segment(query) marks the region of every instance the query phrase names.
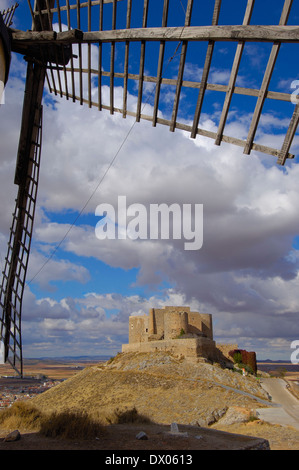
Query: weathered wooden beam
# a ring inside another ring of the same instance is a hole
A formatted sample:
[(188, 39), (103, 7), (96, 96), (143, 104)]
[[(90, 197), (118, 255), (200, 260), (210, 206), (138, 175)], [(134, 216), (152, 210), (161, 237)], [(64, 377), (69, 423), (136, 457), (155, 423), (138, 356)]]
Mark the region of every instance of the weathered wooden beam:
[(57, 31), (22, 31), (10, 28), (9, 29), (12, 39), (12, 44), (15, 45), (19, 44), (28, 45), (40, 45), (52, 43), (59, 43), (64, 44), (69, 43), (75, 43), (79, 41), (83, 40), (83, 32), (78, 29), (71, 29), (67, 31), (55, 32)]
[(246, 26), (240, 25), (235, 25), (231, 26), (225, 25), (219, 25), (215, 26), (210, 26), (170, 27), (141, 28), (126, 30), (121, 30), (97, 32), (85, 32), (83, 38), (83, 42), (96, 42), (127, 41), (125, 40), (138, 41), (144, 40), (153, 41), (178, 41), (182, 40), (195, 41), (207, 41), (211, 40), (218, 41), (238, 41), (242, 40), (256, 42), (299, 42), (299, 26), (259, 25), (250, 25)]
[(85, 43), (139, 41), (179, 41), (183, 40), (190, 41), (235, 41), (268, 42), (295, 43), (299, 42), (299, 26), (267, 26), (269, 25), (227, 26), (219, 25), (217, 26), (201, 26), (179, 27), (169, 27), (120, 29), (116, 30), (83, 32), (77, 29), (62, 32), (44, 31), (27, 31), (11, 30), (12, 38), (13, 43), (17, 43), (44, 44), (55, 41), (56, 43), (67, 44), (80, 42)]

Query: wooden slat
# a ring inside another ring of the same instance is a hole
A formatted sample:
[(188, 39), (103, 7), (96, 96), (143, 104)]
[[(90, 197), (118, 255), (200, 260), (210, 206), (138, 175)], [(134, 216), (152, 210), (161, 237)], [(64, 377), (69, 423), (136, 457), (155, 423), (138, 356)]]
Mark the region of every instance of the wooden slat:
[[(111, 45), (110, 66), (110, 114), (114, 114), (114, 73), (115, 53), (115, 45), (114, 41)], [(113, 0), (112, 21), (112, 30), (115, 30), (116, 26), (116, 10), (117, 0)]]
[[(212, 58), (214, 47), (215, 42), (211, 39), (208, 44), (205, 62), (202, 75), (201, 84), (198, 97), (193, 123), (191, 134), (191, 138), (195, 138), (197, 129), (199, 122), (204, 97)], [(218, 25), (218, 20), (220, 12), (221, 0), (215, 0), (214, 12), (213, 13), (212, 26)]]
[[(217, 135), (215, 142), (216, 145), (220, 145), (228, 113), (234, 91), (236, 81), (240, 63), (245, 43), (242, 41), (238, 43), (231, 72), (230, 78), (220, 119), (218, 128)], [(244, 18), (243, 25), (249, 25), (254, 5), (255, 0), (248, 0)]]
[[(58, 66), (58, 54), (57, 49), (54, 45), (54, 49), (56, 62), (57, 69), (55, 70), (57, 71), (58, 87), (60, 96), (62, 97), (62, 86), (60, 74)], [(48, 19), (48, 28), (53, 31), (52, 20), (52, 15), (50, 11), (50, 7), (49, 0), (46, 0), (47, 13)]]
[[(89, 106), (91, 109), (91, 44), (88, 44), (88, 94)], [(88, 0), (88, 31), (91, 31), (91, 0)]]
[[(67, 44), (69, 44), (71, 48), (71, 56), (70, 60), (71, 66), (71, 72), (72, 90), (72, 95), (74, 96), (75, 94), (75, 81), (73, 69), (73, 55), (72, 44), (71, 42)], [(68, 30), (69, 34), (72, 34), (71, 28), (70, 17), (70, 7), (69, 0), (66, 0), (67, 21)], [(61, 33), (59, 34), (63, 34), (65, 33)], [(73, 99), (74, 102), (74, 97)]]
[[(250, 154), (255, 136), (259, 120), (261, 115), (267, 92), (273, 72), (277, 57), (279, 52), (280, 46), (280, 42), (275, 42), (272, 47), (268, 63), (264, 75), (259, 95), (253, 116), (248, 134), (247, 141), (243, 153), (246, 154)], [(292, 0), (285, 0), (285, 1), (279, 25), (281, 26), (286, 24), (287, 22), (292, 4)]]
[[(83, 86), (82, 67), (82, 46), (80, 42), (78, 45), (79, 73), (79, 86), (80, 100), (80, 104), (83, 104)], [(80, 0), (77, 0), (77, 26), (79, 30), (81, 28), (81, 24), (80, 5)], [(73, 67), (73, 61), (72, 63), (72, 69)]]
[[(56, 0), (57, 6), (58, 19), (59, 31), (62, 32), (62, 24), (61, 17), (60, 4), (60, 0)], [(64, 79), (65, 85), (66, 97), (67, 101), (69, 99), (68, 88), (68, 82), (67, 77), (66, 66), (64, 65), (63, 66)], [(63, 59), (63, 61), (65, 65), (65, 57), (64, 48), (65, 47), (61, 46), (61, 50)]]
[[(138, 93), (137, 104), (136, 121), (139, 122), (140, 120), (141, 109), (143, 90), (143, 81), (144, 71), (145, 53), (146, 43), (145, 41), (141, 41), (140, 57), (139, 78)], [(142, 28), (146, 28), (148, 13), (148, 0), (144, 0), (143, 17), (142, 24)]]
[[(125, 52), (124, 73), (124, 80), (123, 101), (123, 117), (125, 118), (127, 114), (127, 102), (128, 82), (128, 78), (129, 56), (129, 52), (130, 42), (126, 41), (125, 48)], [(132, 0), (127, 0), (127, 8), (126, 25), (126, 29), (130, 29), (131, 22)]]
[[(158, 111), (159, 100), (160, 94), (162, 77), (163, 65), (165, 49), (165, 41), (160, 41), (159, 56), (158, 60), (157, 77), (155, 95), (154, 104), (153, 117), (153, 121), (152, 126), (156, 126)], [(164, 0), (162, 20), (162, 27), (167, 27), (167, 23), (169, 4), (169, 0)]]
[(53, 30), (52, 23), (52, 15), (50, 11), (50, 9), (49, 0), (46, 0), (46, 4), (47, 10), (48, 19), (49, 29), (52, 30)]
[(66, 0), (66, 4), (67, 18), (67, 22), (68, 30), (71, 30), (70, 12), (70, 7), (69, 0)]
[[(176, 89), (174, 100), (172, 115), (170, 127), (170, 131), (174, 132), (176, 126), (176, 122), (178, 110), (180, 96), (182, 85), (184, 70), (187, 51), (188, 41), (183, 41), (181, 51), (179, 68), (178, 73)], [(192, 9), (193, 2), (188, 1), (188, 7), (186, 11), (184, 29), (190, 25)], [(220, 0), (215, 0), (218, 1)]]
[(287, 158), (288, 158), (288, 154), (299, 123), (299, 103), (297, 103), (295, 107), (295, 109), (291, 119), (289, 127), (287, 132), (280, 152), (279, 153), (277, 164), (284, 165)]
[(29, 8), (32, 19), (32, 23), (34, 27), (34, 29), (37, 29), (37, 26), (36, 17), (33, 11), (31, 3), (31, 0), (27, 0), (27, 1)]
[(47, 10), (44, 11), (42, 15), (42, 12), (40, 6), (39, 0), (36, 0), (36, 10), (34, 13), (37, 17), (38, 15), (38, 21), (35, 22), (36, 26), (38, 30), (46, 30), (45, 20), (44, 19), (43, 14), (47, 14)]
[[(68, 6), (61, 6), (61, 11), (67, 11), (68, 9), (70, 10), (77, 9), (77, 5), (75, 4), (70, 4), (68, 8)], [(102, 0), (92, 0), (91, 2), (91, 6), (97, 6), (101, 4)], [(86, 2), (82, 2), (80, 5), (80, 8), (88, 8), (89, 3), (87, 0)], [(103, 3), (106, 4), (113, 3), (114, 0), (103, 0)], [(57, 8), (52, 8), (50, 9), (51, 13), (57, 13)], [(42, 15), (43, 14), (47, 13), (47, 10), (41, 10)], [(39, 14), (35, 12), (34, 15), (36, 16)], [(115, 0), (118, 1), (124, 1), (122, 0)]]
[[(7, 27), (11, 26), (11, 25), (13, 21), (13, 17), (16, 9), (19, 5), (18, 3), (15, 3), (13, 6), (1, 11), (4, 23)], [(31, 12), (32, 20), (34, 17), (33, 11), (31, 6), (30, 4), (31, 10)], [(33, 21), (34, 26), (35, 24), (34, 19)]]
[[(97, 46), (99, 47), (98, 64), (98, 110), (100, 111), (102, 108), (102, 45), (101, 43)], [(102, 31), (103, 27), (103, 0), (100, 0), (99, 13), (99, 31)]]

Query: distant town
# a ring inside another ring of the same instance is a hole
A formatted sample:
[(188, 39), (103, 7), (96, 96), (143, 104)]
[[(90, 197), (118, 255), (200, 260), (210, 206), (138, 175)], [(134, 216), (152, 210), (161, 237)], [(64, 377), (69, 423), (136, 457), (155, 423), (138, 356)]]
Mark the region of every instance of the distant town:
[(28, 400), (34, 397), (38, 394), (42, 393), (51, 388), (59, 383), (65, 379), (57, 380), (49, 379), (42, 377), (38, 378), (30, 378), (20, 379), (16, 377), (5, 376), (0, 378), (0, 410), (9, 407), (17, 401), (21, 401)]

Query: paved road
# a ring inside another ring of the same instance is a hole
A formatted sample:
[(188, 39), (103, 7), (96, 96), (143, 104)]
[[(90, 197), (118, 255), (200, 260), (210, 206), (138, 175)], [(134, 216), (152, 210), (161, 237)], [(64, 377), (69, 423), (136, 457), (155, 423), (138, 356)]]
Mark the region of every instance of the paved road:
[(299, 430), (299, 401), (286, 389), (286, 383), (283, 379), (273, 378), (265, 378), (261, 380), (261, 384), (263, 387), (269, 394), (272, 398), (272, 404), (276, 405), (269, 408), (259, 409), (258, 412), (258, 416), (263, 420), (274, 424), (289, 425), (294, 427)]

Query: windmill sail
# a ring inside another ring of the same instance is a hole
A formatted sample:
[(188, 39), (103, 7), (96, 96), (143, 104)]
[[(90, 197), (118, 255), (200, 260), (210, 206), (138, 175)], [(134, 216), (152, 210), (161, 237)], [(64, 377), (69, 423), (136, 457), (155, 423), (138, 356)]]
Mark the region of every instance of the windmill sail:
[[(29, 258), (38, 188), (42, 135), (42, 100), (46, 70), (44, 66), (28, 57), (27, 73), (24, 98), (21, 128), (16, 168), (15, 177), (15, 182), (18, 186), (18, 191), (12, 225), (10, 231), (10, 236), (0, 292), (0, 306), (3, 314), (0, 320), (0, 342), (3, 346), (4, 362), (8, 362), (16, 370), (19, 375), (23, 375), (22, 339), (21, 332), (21, 319), (23, 295)], [(49, 29), (53, 26), (48, 22), (47, 25)], [(39, 26), (33, 25), (34, 29)]]
[[(14, 38), (19, 48), (27, 47), (30, 41), (36, 45), (56, 44), (56, 60), (48, 61), (46, 80), (51, 93), (98, 109), (133, 117), (138, 121), (143, 120), (151, 121), (153, 125), (160, 124), (168, 126), (170, 130), (181, 129), (188, 132), (191, 138), (202, 136), (212, 139), (216, 145), (226, 142), (243, 148), (243, 153), (248, 154), (253, 150), (275, 156), (279, 164), (284, 165), (286, 159), (295, 157), (290, 150), (298, 124), (298, 111), (292, 103), (292, 94), (269, 90), (271, 78), (276, 69), (277, 58), (282, 44), (299, 43), (299, 27), (288, 26), (293, 0), (284, 0), (279, 23), (272, 26), (250, 24), (255, 4), (254, 0), (245, 1), (243, 21), (240, 25), (220, 25), (219, 21), (222, 5), (221, 0), (215, 0), (211, 13), (210, 24), (206, 26), (194, 25), (192, 13), (196, 2), (189, 0), (184, 2), (180, 25), (168, 26), (170, 9), (179, 8), (178, 2), (167, 0), (159, 2), (148, 0), (65, 0), (57, 0), (53, 8), (38, 8), (32, 14), (33, 22), (39, 21), (41, 15), (52, 15), (53, 32), (51, 36), (15, 34)], [(290, 122), (281, 148), (266, 146), (256, 138), (266, 100), (289, 103)], [(239, 68), (245, 46), (250, 42), (272, 44), (260, 89), (238, 85)], [(250, 97), (256, 101), (246, 138), (239, 138), (229, 132), (228, 119), (232, 101), (243, 97)], [(227, 85), (211, 80), (211, 65), (214, 61), (216, 44), (233, 43), (236, 50)], [(212, 92), (218, 105), (223, 104), (217, 129), (208, 129), (201, 125), (202, 109)], [(198, 48), (198, 55), (202, 55), (202, 63), (197, 66), (202, 71), (201, 75), (190, 80), (185, 79), (186, 58), (189, 47)], [(173, 58), (164, 51), (170, 46), (180, 59), (175, 76), (167, 76), (167, 62)], [(186, 92), (192, 92), (196, 106), (191, 117), (185, 118), (183, 98)], [(70, 61), (68, 65), (59, 63), (58, 48), (67, 45), (70, 49)], [(172, 99), (171, 112), (164, 116), (161, 96), (164, 91)], [(152, 87), (152, 106), (144, 107), (148, 86)], [(136, 97), (133, 105), (128, 106), (128, 91)], [(150, 70), (156, 70), (156, 74), (148, 74), (146, 65), (150, 63)], [(152, 13), (159, 3), (160, 7), (154, 19)], [(139, 59), (136, 71), (136, 52), (138, 48)], [(122, 99), (118, 98), (121, 89)], [(149, 27), (149, 15), (152, 21)]]

